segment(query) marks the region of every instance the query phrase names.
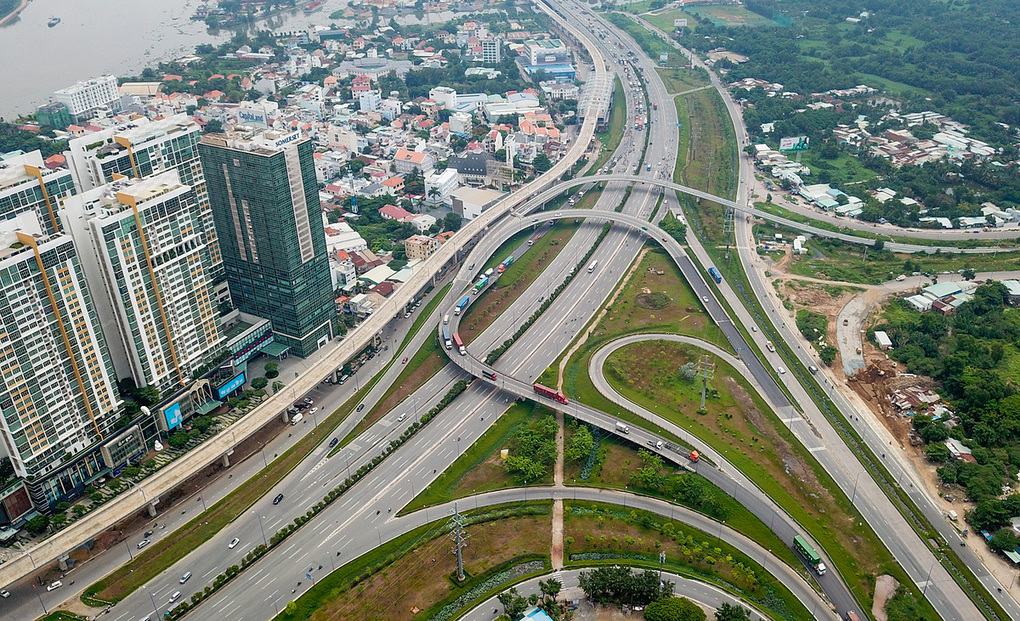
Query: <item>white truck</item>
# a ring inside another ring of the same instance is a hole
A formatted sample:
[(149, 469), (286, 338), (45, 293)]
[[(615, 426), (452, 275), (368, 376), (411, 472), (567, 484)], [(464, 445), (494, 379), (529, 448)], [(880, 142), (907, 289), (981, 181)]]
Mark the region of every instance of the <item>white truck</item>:
[(616, 422), (615, 428), (617, 432), (624, 434), (629, 434), (630, 430), (629, 431), (629, 426), (621, 422)]

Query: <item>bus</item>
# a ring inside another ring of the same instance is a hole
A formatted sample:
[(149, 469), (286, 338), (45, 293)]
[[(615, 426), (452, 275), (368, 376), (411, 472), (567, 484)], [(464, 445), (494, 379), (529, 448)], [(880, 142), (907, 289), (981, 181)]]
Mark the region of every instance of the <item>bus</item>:
[(713, 266), (708, 268), (708, 272), (713, 279), (717, 284), (722, 282), (722, 278), (721, 274), (716, 267)]
[(589, 274), (593, 273), (597, 268), (598, 266), (598, 262), (597, 260), (592, 262), (589, 266), (587, 270)]
[(820, 556), (808, 542), (801, 536), (799, 535), (794, 537), (794, 546), (796, 550), (807, 562), (813, 566), (818, 575), (824, 575), (827, 570)]
[(451, 337), (448, 326), (443, 326), (442, 331), (443, 338), (445, 347), (448, 351), (452, 349)]
[(454, 344), (457, 348), (461, 356), (462, 355), (466, 355), (466, 350), (465, 346), (458, 333), (454, 333), (452, 336)]

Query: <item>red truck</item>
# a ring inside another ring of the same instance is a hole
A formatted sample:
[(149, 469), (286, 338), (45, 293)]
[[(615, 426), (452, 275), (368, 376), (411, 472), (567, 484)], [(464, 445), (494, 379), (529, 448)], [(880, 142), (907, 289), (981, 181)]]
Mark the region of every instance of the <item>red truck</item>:
[(535, 392), (547, 397), (554, 399), (562, 404), (568, 404), (569, 400), (563, 393), (536, 383), (533, 387)]

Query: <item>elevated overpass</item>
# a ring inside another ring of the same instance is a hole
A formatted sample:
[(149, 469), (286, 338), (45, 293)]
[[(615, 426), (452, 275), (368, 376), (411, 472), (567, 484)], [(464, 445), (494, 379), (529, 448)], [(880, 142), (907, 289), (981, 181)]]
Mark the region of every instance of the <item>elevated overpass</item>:
[[(581, 177), (552, 185), (539, 194), (530, 198), (512, 211), (513, 215), (524, 215), (566, 191), (578, 186), (593, 182), (620, 182), (634, 185), (641, 183), (677, 191), (704, 200), (714, 202), (744, 214), (817, 236), (831, 238), (850, 243), (873, 246), (877, 240), (826, 229), (793, 220), (741, 204), (737, 202), (667, 180), (635, 175), (615, 174)], [(884, 242), (884, 248), (897, 252), (909, 253), (922, 252), (933, 254), (937, 251), (945, 253), (981, 254), (1002, 252), (1017, 249), (1013, 248), (991, 247), (961, 248), (954, 246), (931, 246), (893, 242)], [(933, 231), (931, 238), (937, 238), (939, 231)], [(847, 228), (856, 228), (850, 223)]]
[[(11, 584), (56, 560), (121, 520), (148, 508), (152, 514), (158, 506), (159, 499), (209, 464), (220, 459), (227, 460), (234, 447), (255, 433), (277, 416), (284, 416), (293, 394), (304, 394), (369, 345), (392, 318), (429, 286), (449, 267), (462, 258), (464, 251), (474, 245), (488, 229), (514, 207), (539, 193), (570, 170), (587, 149), (595, 134), (596, 117), (592, 115), (584, 119), (576, 138), (562, 159), (543, 175), (510, 194), (467, 224), (418, 268), (409, 280), (366, 320), (341, 340), (326, 346), (330, 351), (294, 381), (287, 390), (270, 397), (247, 415), (179, 459), (45, 540), (27, 549), (23, 554), (0, 565), (0, 586)], [(608, 66), (600, 51), (587, 37), (585, 32), (573, 27), (547, 6), (543, 0), (535, 4), (584, 45), (596, 68), (595, 76), (605, 80)]]

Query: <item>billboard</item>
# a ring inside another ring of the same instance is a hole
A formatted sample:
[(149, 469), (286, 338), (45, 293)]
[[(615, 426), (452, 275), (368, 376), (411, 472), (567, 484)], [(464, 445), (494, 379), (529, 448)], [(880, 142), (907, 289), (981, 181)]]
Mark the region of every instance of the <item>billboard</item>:
[(163, 410), (163, 414), (165, 419), (168, 431), (173, 429), (179, 426), (183, 420), (183, 416), (180, 403), (175, 403)]
[(245, 382), (245, 374), (243, 371), (234, 377), (225, 384), (221, 386), (217, 389), (217, 395), (219, 399), (223, 399), (229, 394), (241, 387)]
[(781, 138), (779, 150), (782, 151), (798, 151), (807, 150), (809, 141), (808, 137), (804, 136), (800, 136), (796, 137)]
[(688, 21), (685, 17), (680, 19), (674, 19), (674, 27), (677, 28), (687, 27), (688, 23)]
[(239, 122), (243, 124), (256, 126), (266, 128), (268, 127), (268, 122), (264, 110), (253, 108), (240, 108), (237, 113)]
[(661, 65), (667, 63), (668, 59), (668, 53), (661, 53), (659, 57), (659, 61)]

